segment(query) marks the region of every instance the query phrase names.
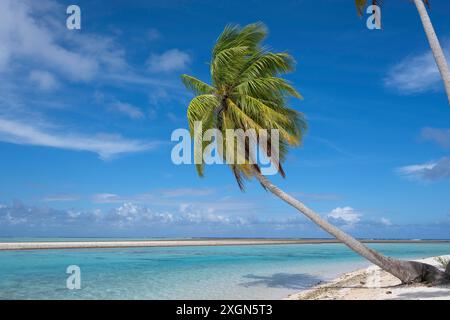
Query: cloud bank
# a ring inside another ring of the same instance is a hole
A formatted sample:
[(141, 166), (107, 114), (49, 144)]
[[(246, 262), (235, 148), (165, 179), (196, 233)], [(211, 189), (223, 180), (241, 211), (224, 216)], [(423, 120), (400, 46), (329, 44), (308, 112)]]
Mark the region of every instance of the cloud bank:
[[(111, 208), (101, 208), (85, 210), (69, 209), (57, 209), (46, 207), (25, 205), (20, 202), (9, 204), (0, 204), (0, 236), (64, 236), (91, 237), (114, 236), (137, 237), (192, 237), (199, 236), (218, 237), (222, 236), (257, 237), (265, 236), (286, 237), (317, 237), (326, 238), (330, 236), (322, 231), (316, 226), (300, 215), (295, 215), (268, 217), (256, 215), (239, 214), (235, 209), (231, 212), (211, 210), (194, 205), (180, 205), (178, 209), (158, 209), (130, 202), (123, 202)], [(448, 216), (441, 220), (434, 223), (397, 225), (391, 222), (388, 218), (364, 219), (362, 214), (358, 213), (351, 207), (337, 207), (324, 217), (346, 229), (355, 237), (396, 238), (401, 234), (403, 238), (445, 238), (450, 230), (450, 221)], [(58, 199), (64, 199), (62, 194)]]

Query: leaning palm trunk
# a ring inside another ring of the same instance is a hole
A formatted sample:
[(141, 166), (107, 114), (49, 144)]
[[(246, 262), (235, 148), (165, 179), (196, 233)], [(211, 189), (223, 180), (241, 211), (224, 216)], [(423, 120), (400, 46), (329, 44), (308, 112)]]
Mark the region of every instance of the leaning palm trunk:
[[(289, 99), (302, 97), (281, 75), (293, 70), (295, 61), (288, 53), (270, 53), (262, 43), (266, 36), (267, 31), (263, 24), (257, 23), (242, 27), (231, 25), (227, 26), (219, 37), (214, 47), (210, 71), (212, 81), (211, 85), (189, 75), (182, 75), (182, 80), (186, 87), (196, 95), (188, 105), (187, 116), (192, 136), (204, 137), (207, 130), (214, 129), (219, 130), (225, 138), (221, 153), (223, 157), (231, 150), (234, 155), (236, 137), (227, 138), (226, 131), (239, 129), (243, 131), (252, 130), (260, 132), (265, 129), (276, 129), (280, 132), (278, 149), (270, 144), (272, 135), (265, 146), (261, 141), (262, 150), (278, 150), (275, 154), (267, 152), (267, 156), (276, 164), (281, 175), (285, 176), (280, 160), (285, 158), (289, 147), (299, 145), (306, 129), (306, 122), (302, 114), (286, 106)], [(255, 161), (248, 162), (252, 155), (247, 144), (244, 152), (238, 153), (237, 164), (229, 164), (240, 188), (244, 189), (244, 179), (256, 177), (264, 187), (301, 212), (323, 229), (344, 243), (351, 249), (400, 279), (403, 283), (424, 282), (436, 284), (445, 282), (450, 283), (450, 275), (432, 266), (415, 262), (397, 260), (381, 255), (329, 223), (297, 200), (291, 197), (276, 187), (260, 173), (260, 168)], [(197, 165), (197, 172), (203, 177), (203, 162)], [(196, 125), (199, 121), (203, 124), (198, 131)], [(193, 156), (203, 156), (202, 151)], [(228, 164), (228, 156), (223, 158)], [(239, 163), (243, 158), (245, 163)]]
[(322, 218), (316, 213), (297, 200), (281, 190), (273, 184), (264, 176), (255, 169), (254, 175), (264, 187), (278, 197), (298, 210), (327, 232), (335, 237), (346, 245), (355, 252), (364, 257), (374, 264), (398, 278), (405, 284), (421, 282), (436, 284), (450, 283), (450, 273), (444, 272), (433, 266), (413, 261), (403, 261), (384, 256), (368, 247), (362, 243), (331, 224)]
[(416, 6), (420, 16), (423, 26), (431, 48), (434, 57), (440, 73), (443, 80), (449, 104), (450, 104), (450, 72), (446, 61), (445, 56), (441, 47), (426, 9), (423, 0), (414, 0)]

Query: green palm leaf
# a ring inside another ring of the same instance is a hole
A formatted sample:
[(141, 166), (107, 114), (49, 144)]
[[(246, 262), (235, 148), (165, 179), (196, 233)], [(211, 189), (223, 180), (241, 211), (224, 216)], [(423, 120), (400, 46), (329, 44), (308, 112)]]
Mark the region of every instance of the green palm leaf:
[[(227, 25), (219, 37), (212, 51), (210, 69), (212, 86), (190, 75), (182, 75), (182, 83), (196, 95), (189, 104), (187, 114), (191, 134), (194, 134), (194, 125), (197, 120), (202, 122), (201, 134), (210, 129), (215, 128), (222, 132), (223, 146), (219, 154), (227, 162), (227, 155), (234, 153), (234, 162), (228, 164), (240, 188), (243, 189), (245, 180), (253, 177), (255, 173), (260, 171), (259, 165), (252, 159), (255, 153), (249, 139), (233, 136), (227, 137), (227, 129), (253, 130), (257, 134), (267, 130), (269, 140), (265, 142), (256, 136), (256, 147), (264, 151), (270, 161), (279, 168), (280, 175), (285, 176), (281, 165), (290, 147), (300, 145), (307, 127), (306, 122), (301, 113), (288, 107), (288, 103), (294, 98), (302, 98), (298, 92), (282, 75), (294, 70), (295, 61), (287, 52), (273, 53), (261, 44), (268, 34), (265, 26), (261, 22), (242, 27), (235, 25)], [(272, 137), (271, 128), (279, 131), (279, 150), (273, 153), (270, 138)], [(201, 177), (204, 173), (203, 164), (197, 164), (197, 171)], [(205, 142), (197, 138), (196, 144), (205, 146)], [(200, 151), (196, 150), (194, 157), (201, 157)], [(236, 146), (240, 143), (244, 146), (243, 151)]]
[(181, 77), (184, 85), (195, 94), (201, 95), (204, 94), (211, 94), (215, 92), (215, 88), (191, 76), (184, 74)]

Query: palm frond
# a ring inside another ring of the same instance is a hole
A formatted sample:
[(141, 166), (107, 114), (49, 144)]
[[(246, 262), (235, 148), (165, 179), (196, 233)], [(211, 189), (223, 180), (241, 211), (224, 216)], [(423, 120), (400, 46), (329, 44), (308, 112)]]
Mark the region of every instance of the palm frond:
[(195, 121), (201, 121), (206, 117), (204, 116), (214, 112), (219, 105), (219, 101), (215, 95), (208, 94), (206, 95), (200, 95), (193, 98), (190, 103), (187, 110), (187, 116), (189, 125), (192, 133), (193, 131)]
[(244, 46), (238, 46), (225, 49), (219, 52), (214, 58), (211, 63), (211, 76), (215, 85), (221, 87), (219, 86), (230, 84), (235, 78), (240, 70), (240, 66), (244, 57), (248, 51), (248, 47)]
[(284, 102), (284, 98), (291, 96), (297, 98), (302, 98), (301, 94), (285, 80), (281, 78), (275, 77), (264, 77), (242, 82), (234, 89), (241, 95), (247, 95), (255, 97), (259, 97), (266, 100), (280, 100)]
[[(360, 17), (364, 14), (364, 10), (366, 6), (367, 2), (367, 0), (355, 0), (355, 4), (357, 11), (358, 16), (360, 16)], [(371, 0), (371, 4), (374, 5), (376, 5), (380, 7), (383, 5), (383, 0)], [(423, 1), (427, 1), (429, 0), (425, 0)]]
[(246, 80), (250, 80), (262, 77), (273, 76), (290, 72), (294, 70), (294, 66), (295, 62), (293, 58), (287, 53), (272, 53), (258, 53), (250, 62), (242, 74), (242, 79)]
[[(201, 120), (202, 125), (201, 130), (198, 135), (194, 136), (195, 141), (194, 141), (197, 145), (201, 145), (201, 148), (194, 148), (194, 159), (198, 159), (203, 160), (203, 152), (207, 146), (211, 143), (203, 140), (204, 135), (207, 130), (216, 128), (216, 119), (213, 112), (206, 112)], [(202, 177), (204, 176), (204, 163), (202, 160), (200, 163), (196, 163), (196, 169), (199, 176)]]
[(184, 74), (180, 77), (182, 78), (182, 82), (188, 90), (192, 91), (195, 94), (200, 95), (207, 94), (211, 94), (215, 92), (215, 88), (204, 82), (194, 77)]
[[(299, 92), (287, 81), (279, 76), (294, 71), (295, 63), (293, 57), (286, 52), (273, 53), (262, 43), (268, 32), (262, 23), (254, 23), (241, 28), (237, 25), (227, 25), (213, 48), (210, 66), (211, 85), (191, 76), (183, 75), (182, 80), (185, 86), (197, 95), (190, 102), (187, 112), (188, 120), (192, 135), (196, 121), (202, 121), (200, 138), (207, 129), (216, 128), (222, 133), (222, 146), (218, 154), (228, 163), (240, 189), (244, 190), (245, 181), (252, 178), (260, 168), (255, 157), (257, 150), (261, 150), (278, 169), (283, 178), (285, 174), (282, 164), (290, 147), (300, 145), (307, 128), (305, 119), (301, 113), (288, 107), (288, 103), (294, 98), (301, 98)], [(244, 136), (237, 134), (227, 136), (227, 129), (241, 129)], [(244, 133), (249, 130), (256, 134), (256, 144), (251, 144), (252, 139)], [(272, 137), (278, 136), (278, 150), (272, 150)], [(199, 175), (204, 176), (204, 165), (196, 164)], [(194, 158), (202, 157), (201, 151), (195, 151)], [(205, 142), (196, 139), (195, 144), (204, 146)], [(263, 132), (267, 133), (265, 138), (258, 135)], [(278, 134), (271, 131), (272, 128), (278, 130)]]
[(355, 4), (357, 11), (358, 16), (362, 16), (363, 15), (366, 4), (366, 0), (355, 0)]
[(219, 37), (213, 49), (213, 58), (220, 52), (228, 48), (244, 46), (248, 47), (251, 51), (255, 51), (259, 47), (261, 42), (263, 41), (267, 34), (267, 30), (263, 23), (257, 22), (259, 23), (250, 24), (242, 28), (238, 25), (232, 24), (227, 25), (222, 33)]

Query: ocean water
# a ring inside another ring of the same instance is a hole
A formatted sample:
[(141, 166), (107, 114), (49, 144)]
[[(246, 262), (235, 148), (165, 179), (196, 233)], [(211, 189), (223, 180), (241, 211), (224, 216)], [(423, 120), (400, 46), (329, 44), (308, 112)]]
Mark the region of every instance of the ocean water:
[[(288, 245), (277, 245), (151, 248), (56, 250), (0, 251), (0, 299), (278, 299), (312, 286), (320, 281), (330, 280), (345, 272), (367, 266), (368, 262), (353, 253), (341, 244), (292, 244)], [(388, 255), (401, 258), (419, 258), (439, 255), (450, 254), (450, 244), (441, 243), (437, 244), (370, 244), (371, 247)], [(69, 265), (78, 265), (81, 270), (81, 290), (66, 289), (66, 270)]]

